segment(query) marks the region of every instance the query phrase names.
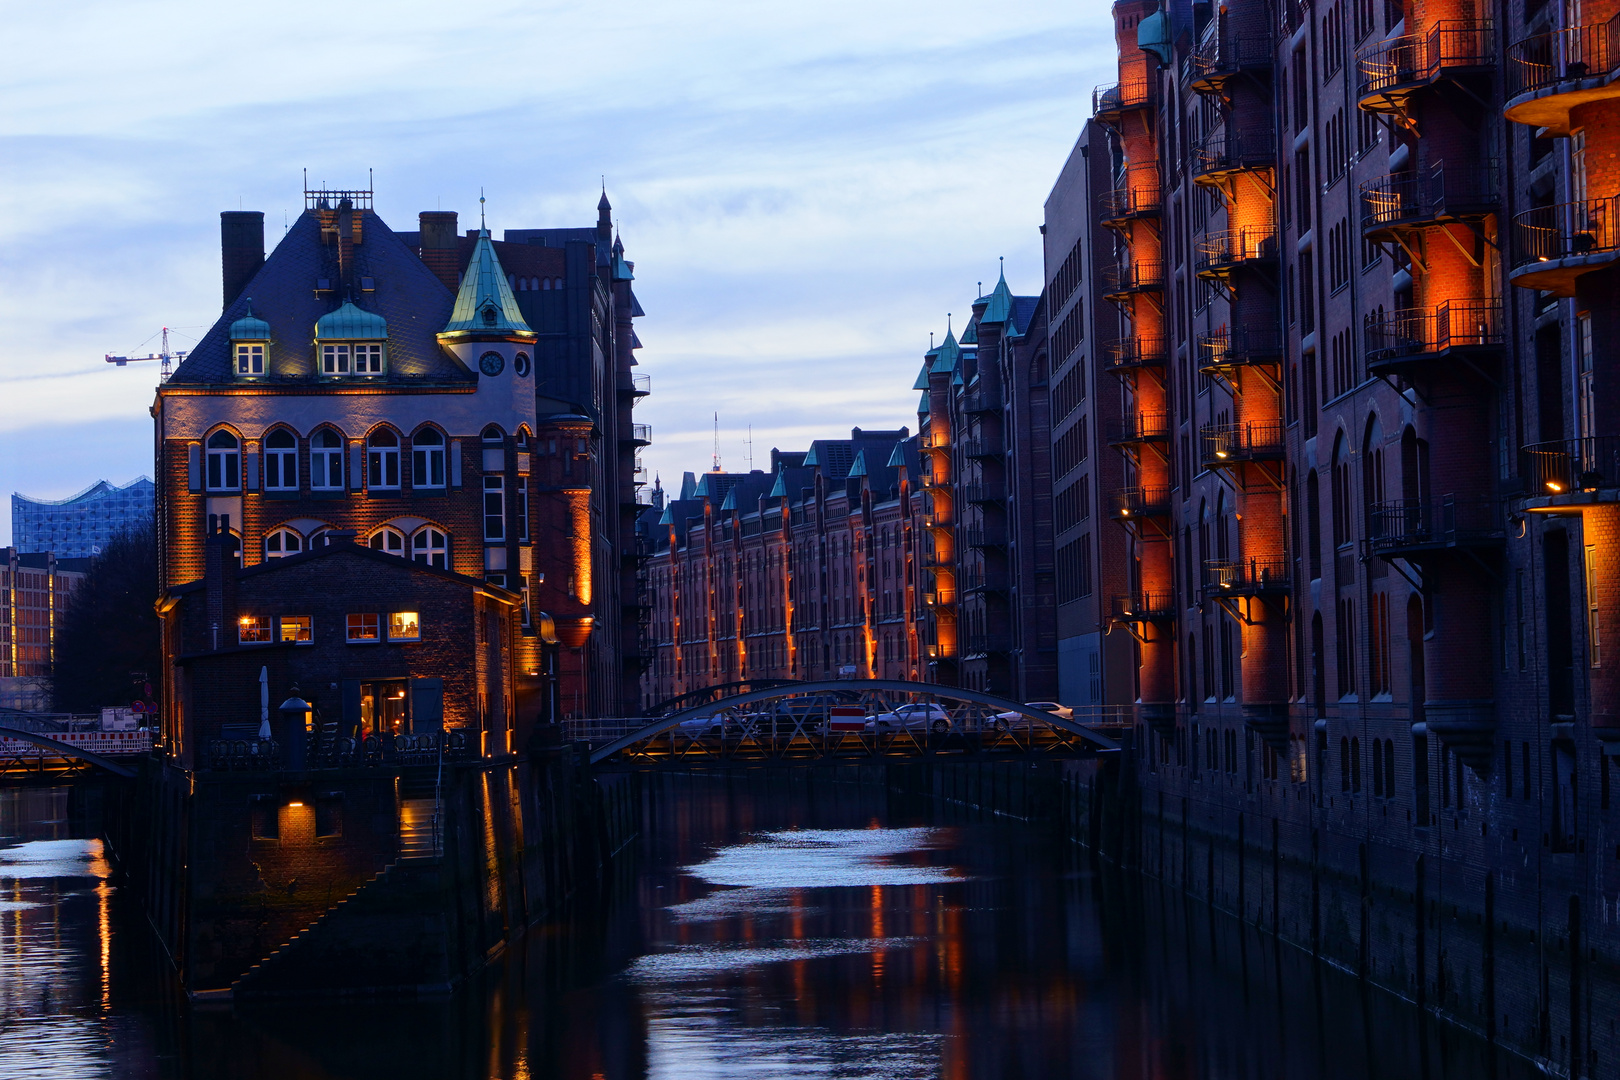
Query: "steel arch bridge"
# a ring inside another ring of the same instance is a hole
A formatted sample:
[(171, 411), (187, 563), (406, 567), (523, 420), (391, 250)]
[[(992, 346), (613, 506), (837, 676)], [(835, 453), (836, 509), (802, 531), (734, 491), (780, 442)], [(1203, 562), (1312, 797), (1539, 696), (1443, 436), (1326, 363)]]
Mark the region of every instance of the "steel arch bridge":
[(787, 683), (733, 695), (653, 719), (575, 724), (571, 735), (592, 743), (590, 763), (638, 766), (699, 766), (724, 763), (853, 764), (924, 758), (969, 759), (1024, 757), (1075, 758), (1117, 753), (1123, 748), (1114, 736), (1130, 726), (1128, 711), (1104, 708), (1072, 720), (999, 697), (963, 688), (895, 680), (838, 680)]

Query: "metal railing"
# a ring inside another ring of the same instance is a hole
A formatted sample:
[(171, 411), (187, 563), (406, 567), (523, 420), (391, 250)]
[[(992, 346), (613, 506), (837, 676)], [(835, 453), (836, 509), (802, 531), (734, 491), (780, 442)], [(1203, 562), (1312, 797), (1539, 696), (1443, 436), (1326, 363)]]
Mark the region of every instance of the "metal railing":
[(1281, 330), (1275, 328), (1223, 327), (1216, 330), (1197, 334), (1196, 345), (1201, 369), (1207, 371), (1253, 362), (1270, 363), (1279, 362), (1285, 352)]
[[(466, 732), (458, 730), (410, 735), (371, 735), (362, 740), (349, 737), (327, 738), (318, 733), (310, 735), (305, 767), (312, 769), (432, 764), (442, 760), (461, 760), (476, 755)], [(251, 738), (210, 740), (206, 754), (207, 768), (219, 771), (274, 771), (283, 768), (284, 748), (278, 740)]]
[(1202, 460), (1206, 467), (1216, 467), (1246, 461), (1281, 457), (1285, 450), (1285, 423), (1281, 418), (1236, 424), (1206, 424), (1200, 433), (1203, 450)]
[(1531, 495), (1557, 495), (1575, 491), (1620, 487), (1620, 436), (1594, 436), (1534, 444), (1523, 447), (1525, 472), (1531, 486)]
[(1369, 509), (1369, 543), (1374, 552), (1386, 552), (1417, 547), (1499, 540), (1503, 535), (1496, 502), (1488, 499), (1459, 499), (1452, 494), (1440, 500), (1406, 499), (1374, 504)]
[(1007, 570), (1000, 566), (989, 568), (982, 564), (976, 564), (966, 568), (958, 579), (962, 592), (1005, 592), (1009, 587)]
[(1508, 97), (1534, 92), (1563, 82), (1610, 76), (1620, 65), (1620, 13), (1604, 23), (1568, 28), (1532, 36), (1515, 42), (1508, 47), (1506, 81)]
[(1358, 57), (1359, 96), (1363, 98), (1431, 80), (1452, 69), (1495, 67), (1494, 26), (1487, 20), (1438, 20), (1426, 35), (1409, 35), (1377, 42)]
[(1440, 352), (1453, 347), (1472, 346), (1503, 346), (1506, 342), (1501, 299), (1468, 298), (1445, 301), (1433, 308), (1411, 308), (1365, 315), (1363, 325), (1365, 354), (1369, 365)]
[(962, 498), (969, 503), (980, 504), (988, 504), (1004, 502), (1006, 498), (1005, 484), (1001, 481), (991, 481), (979, 480), (962, 485), (959, 490)]
[(1106, 441), (1116, 445), (1149, 441), (1168, 440), (1170, 432), (1170, 418), (1167, 412), (1139, 412), (1132, 410), (1120, 417), (1109, 421), (1106, 430)]
[(1121, 370), (1152, 366), (1161, 367), (1166, 363), (1167, 347), (1165, 339), (1159, 336), (1138, 336), (1108, 343), (1104, 349), (1105, 367), (1110, 370)]
[(981, 389), (964, 395), (962, 399), (962, 409), (968, 413), (986, 413), (1000, 411), (1003, 406), (1002, 394), (998, 389)]
[(642, 445), (646, 445), (652, 443), (652, 429), (650, 424), (635, 423), (630, 426), (628, 437), (624, 441), (630, 442)]
[(1195, 177), (1213, 173), (1252, 168), (1262, 168), (1270, 165), (1276, 160), (1276, 140), (1274, 130), (1270, 128), (1248, 127), (1231, 130), (1223, 126), (1207, 135), (1195, 145), (1193, 156), (1193, 173)]
[(1129, 520), (1138, 518), (1168, 516), (1171, 508), (1171, 489), (1165, 485), (1144, 487), (1129, 487), (1110, 492), (1107, 497), (1108, 513), (1112, 519)]
[(1166, 591), (1142, 591), (1131, 595), (1113, 595), (1110, 602), (1110, 617), (1117, 622), (1131, 622), (1169, 618), (1174, 615), (1175, 606), (1173, 593)]
[(645, 396), (651, 394), (651, 381), (650, 374), (642, 373), (630, 373), (626, 375), (621, 375), (619, 389), (624, 392), (633, 394), (637, 396)]
[(1362, 210), (1362, 227), (1364, 231), (1488, 212), (1498, 204), (1500, 167), (1495, 161), (1480, 165), (1462, 165), (1445, 168), (1444, 163), (1437, 163), (1425, 172), (1395, 173), (1366, 181), (1359, 187)]
[(997, 435), (985, 435), (981, 434), (972, 438), (963, 440), (960, 444), (962, 453), (966, 458), (975, 459), (998, 457), (1005, 453), (1002, 439)]
[(1267, 224), (1209, 233), (1197, 242), (1197, 272), (1201, 274), (1217, 273), (1240, 264), (1263, 260), (1274, 260), (1278, 254), (1278, 239), (1275, 225)]
[(1165, 279), (1165, 267), (1161, 261), (1146, 261), (1120, 265), (1105, 265), (1099, 273), (1099, 282), (1105, 294), (1121, 294), (1138, 291), (1163, 289)]
[(1284, 555), (1241, 559), (1236, 561), (1208, 560), (1203, 564), (1203, 583), (1206, 594), (1214, 596), (1223, 595), (1244, 595), (1265, 592), (1287, 591), (1290, 586), (1290, 562)]
[(961, 528), (958, 532), (959, 542), (969, 547), (981, 549), (1005, 547), (1007, 543), (1007, 532), (1004, 524), (977, 524)]
[(1121, 185), (1105, 193), (1102, 198), (1103, 220), (1119, 220), (1132, 217), (1157, 213), (1162, 209), (1162, 196), (1157, 163), (1145, 163), (1126, 166)]
[(1274, 59), (1274, 42), (1269, 35), (1239, 35), (1227, 33), (1213, 35), (1198, 45), (1192, 56), (1192, 73), (1195, 80), (1207, 82), (1251, 68), (1270, 68)]
[(1514, 216), (1514, 264), (1516, 268), (1560, 258), (1609, 252), (1620, 248), (1620, 195), (1611, 197), (1537, 207), (1522, 212)]
[(1093, 114), (1098, 117), (1153, 106), (1156, 83), (1143, 77), (1095, 87), (1093, 94)]

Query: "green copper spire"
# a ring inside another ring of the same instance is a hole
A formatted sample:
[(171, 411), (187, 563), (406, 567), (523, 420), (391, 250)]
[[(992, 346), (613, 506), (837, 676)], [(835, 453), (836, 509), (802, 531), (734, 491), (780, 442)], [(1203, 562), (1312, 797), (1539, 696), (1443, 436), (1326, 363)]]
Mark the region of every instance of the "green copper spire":
[(918, 390), (928, 390), (929, 363), (925, 362), (922, 367), (918, 376), (914, 383), (913, 389)]
[(438, 337), (445, 343), (489, 337), (533, 341), (537, 336), (524, 320), (486, 228), (481, 228), (470, 261), (462, 279), (450, 320)]
[(1004, 265), (997, 284), (990, 297), (984, 312), (979, 318), (979, 322), (984, 325), (1006, 323), (1011, 320), (1013, 313), (1013, 296), (1005, 280)]
[(961, 353), (957, 339), (948, 324), (947, 338), (939, 347), (931, 369), (934, 373), (948, 373), (956, 369)]

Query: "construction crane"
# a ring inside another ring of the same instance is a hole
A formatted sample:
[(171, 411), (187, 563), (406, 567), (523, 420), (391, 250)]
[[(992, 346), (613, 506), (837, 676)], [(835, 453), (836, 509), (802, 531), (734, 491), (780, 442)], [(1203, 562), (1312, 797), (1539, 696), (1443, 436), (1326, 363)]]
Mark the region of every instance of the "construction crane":
[(157, 360), (161, 361), (161, 380), (167, 380), (171, 373), (171, 362), (182, 361), (188, 354), (187, 350), (171, 351), (169, 340), (169, 327), (163, 327), (161, 331), (161, 348), (158, 353), (145, 356), (115, 356), (111, 354), (104, 355), (105, 361), (121, 367), (133, 362)]

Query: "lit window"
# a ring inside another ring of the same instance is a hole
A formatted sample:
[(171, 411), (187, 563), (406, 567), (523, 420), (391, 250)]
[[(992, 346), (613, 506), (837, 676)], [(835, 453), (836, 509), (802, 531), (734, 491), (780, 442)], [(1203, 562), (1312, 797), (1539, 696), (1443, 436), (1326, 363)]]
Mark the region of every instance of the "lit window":
[(312, 618), (308, 616), (281, 616), (280, 621), (280, 641), (295, 643), (312, 643)]
[(437, 489), (445, 487), (445, 439), (442, 433), (430, 428), (418, 432), (412, 439), (412, 484), (415, 489)]
[(240, 445), (238, 439), (229, 431), (221, 430), (214, 433), (207, 441), (207, 486), (209, 490), (238, 490), (240, 486)]
[(424, 527), (412, 536), (412, 560), (436, 568), (447, 569), (448, 539), (442, 531), (432, 527)]
[(274, 530), (267, 535), (264, 542), (266, 559), (276, 559), (299, 553), (303, 548), (303, 539), (300, 534), (290, 528), (280, 528)]
[(266, 489), (286, 491), (298, 489), (297, 441), (294, 435), (286, 429), (277, 429), (267, 436), (264, 443), (264, 472)]
[(349, 642), (375, 642), (380, 640), (380, 616), (375, 613), (348, 614), (346, 621), (346, 637)]
[(389, 629), (389, 639), (396, 641), (420, 640), (420, 632), (418, 616), (417, 612), (395, 612), (390, 614)]
[(268, 643), (272, 641), (272, 619), (268, 616), (242, 616), (239, 620), (239, 642), (243, 644)]
[(264, 346), (260, 344), (244, 344), (236, 345), (237, 373), (241, 375), (259, 375), (264, 373)]
[(311, 441), (311, 488), (317, 490), (342, 490), (344, 481), (343, 452), (343, 438), (331, 429), (323, 429), (315, 434)]
[(406, 552), (404, 535), (397, 529), (390, 527), (382, 527), (370, 537), (369, 546), (375, 550), (383, 551), (388, 554), (403, 558)]
[(400, 484), (400, 453), (398, 436), (389, 429), (380, 429), (372, 434), (368, 440), (368, 485), (370, 489), (381, 490), (399, 489)]

